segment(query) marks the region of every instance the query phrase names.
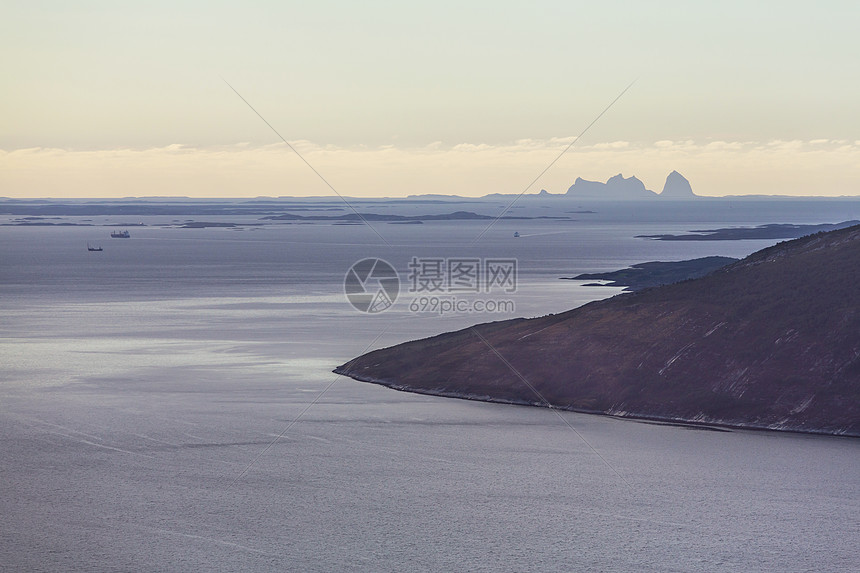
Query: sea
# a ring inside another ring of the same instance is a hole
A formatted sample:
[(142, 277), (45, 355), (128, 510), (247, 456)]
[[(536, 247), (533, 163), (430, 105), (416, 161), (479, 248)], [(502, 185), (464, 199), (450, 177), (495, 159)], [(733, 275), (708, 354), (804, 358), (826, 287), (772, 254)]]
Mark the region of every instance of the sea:
[[(840, 437), (662, 425), (599, 416), (404, 393), (332, 374), (332, 369), (363, 352), (484, 322), (558, 313), (622, 291), (561, 278), (620, 269), (639, 262), (680, 260), (713, 255), (743, 257), (778, 240), (658, 241), (637, 236), (773, 223), (832, 223), (860, 217), (860, 202), (725, 202), (677, 210), (569, 207), (568, 219), (433, 221), (417, 224), (264, 221), (249, 215), (194, 216), (194, 220), (237, 225), (186, 229), (187, 216), (63, 216), (49, 225), (21, 225), (18, 217), (0, 216), (0, 329), (0, 567), (5, 571), (735, 571), (860, 571), (860, 440)], [(355, 262), (378, 258), (394, 269), (400, 284), (377, 313), (356, 309), (345, 294), (345, 277)], [(479, 211), (501, 214), (504, 202), (497, 205), (421, 205), (408, 207), (416, 212)], [(484, 273), (473, 285), (464, 269), (486, 269), (502, 260), (512, 273), (496, 284)], [(514, 215), (556, 215), (564, 210), (528, 205)], [(109, 232), (128, 228), (129, 239), (111, 239)], [(374, 205), (393, 213), (403, 205)]]

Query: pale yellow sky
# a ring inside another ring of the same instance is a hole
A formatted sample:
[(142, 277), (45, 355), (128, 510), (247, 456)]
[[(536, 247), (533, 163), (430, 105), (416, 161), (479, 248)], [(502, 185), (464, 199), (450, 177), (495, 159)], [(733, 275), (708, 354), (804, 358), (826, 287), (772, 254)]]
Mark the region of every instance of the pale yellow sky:
[[(246, 144), (203, 148), (175, 145), (160, 148), (75, 151), (53, 148), (32, 148), (0, 153), (0, 175), (4, 189), (30, 189), (31, 193), (16, 196), (77, 197), (111, 197), (173, 195), (198, 197), (301, 196), (333, 194), (284, 143), (261, 146)], [(817, 195), (857, 195), (860, 178), (860, 141), (695, 142), (665, 140), (642, 145), (623, 141), (574, 147), (529, 192), (546, 189), (552, 193), (564, 193), (576, 177), (602, 181), (618, 172), (639, 177), (649, 189), (659, 192), (668, 173), (675, 168), (689, 179), (696, 194), (709, 196), (746, 194)], [(438, 143), (419, 148), (342, 148), (295, 141), (295, 147), (342, 195), (363, 197), (435, 193), (477, 196), (492, 193), (519, 193), (564, 149), (570, 140), (524, 140), (506, 145), (445, 145)]]
[(270, 2), (10, 2), (0, 23), (0, 135), (0, 197), (109, 197), (167, 195), (230, 197), (332, 194), (220, 78), (226, 79), (345, 196), (401, 196), (424, 193), (460, 194), (518, 193), (635, 78), (639, 80), (531, 190), (562, 192), (579, 176), (602, 181), (615, 174), (636, 175), (657, 192), (670, 170), (684, 173), (698, 194), (860, 195), (860, 76), (855, 62), (860, 49), (860, 4), (853, 2), (746, 2), (696, 3), (661, 0), (647, 3), (555, 1), (523, 2)]

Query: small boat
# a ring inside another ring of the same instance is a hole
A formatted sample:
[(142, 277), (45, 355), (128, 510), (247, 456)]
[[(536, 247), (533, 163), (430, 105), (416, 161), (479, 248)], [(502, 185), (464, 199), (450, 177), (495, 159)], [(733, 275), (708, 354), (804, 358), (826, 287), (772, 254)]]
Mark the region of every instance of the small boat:
[(104, 249), (100, 246), (94, 247), (87, 243), (87, 250), (91, 252), (100, 252)]
[(130, 233), (126, 230), (122, 230), (124, 231), (114, 231), (110, 233), (110, 237), (113, 238), (130, 238)]
[(516, 238), (520, 237), (520, 236), (519, 232), (515, 232), (513, 236)]

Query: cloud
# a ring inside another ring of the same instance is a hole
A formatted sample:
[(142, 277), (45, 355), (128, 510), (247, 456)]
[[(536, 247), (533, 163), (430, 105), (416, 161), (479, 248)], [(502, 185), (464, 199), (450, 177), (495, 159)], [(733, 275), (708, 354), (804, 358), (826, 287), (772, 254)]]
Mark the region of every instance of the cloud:
[[(226, 197), (329, 195), (331, 191), (284, 142), (254, 147), (245, 142), (217, 147), (199, 147), (178, 143), (156, 148), (135, 149), (71, 150), (52, 148), (32, 148), (0, 151), (0, 195), (19, 197), (107, 197), (159, 195)], [(548, 190), (561, 193), (578, 177), (601, 181), (619, 172), (635, 175), (649, 188), (659, 190), (669, 172), (676, 169), (689, 179), (698, 195), (747, 194), (783, 194), (860, 195), (860, 143), (830, 140), (717, 141), (661, 140), (654, 142), (619, 141), (591, 143), (577, 142), (529, 191)], [(524, 139), (501, 145), (468, 142), (449, 146), (437, 141), (420, 147), (341, 147), (300, 140), (291, 146), (345, 196), (401, 196), (424, 193), (447, 193), (474, 196), (497, 192), (518, 194), (569, 145), (573, 138), (544, 139)]]
[(744, 149), (745, 145), (743, 142), (734, 142), (718, 141), (714, 141), (709, 143), (705, 147), (709, 150), (740, 150)]
[(611, 150), (624, 149), (630, 147), (630, 142), (626, 141), (614, 141), (616, 142), (594, 144), (590, 149), (599, 150)]

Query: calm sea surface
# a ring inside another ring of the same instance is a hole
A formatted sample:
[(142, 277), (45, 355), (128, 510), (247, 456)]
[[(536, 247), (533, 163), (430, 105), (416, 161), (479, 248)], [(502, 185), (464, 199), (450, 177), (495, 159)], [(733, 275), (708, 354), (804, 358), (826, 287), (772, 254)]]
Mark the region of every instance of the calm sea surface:
[[(633, 237), (737, 223), (736, 219), (690, 220), (675, 223), (586, 220), (577, 222), (503, 221), (472, 246), (484, 222), (375, 226), (391, 245), (385, 245), (366, 227), (323, 224), (217, 229), (162, 228), (160, 219), (144, 219), (146, 227), (130, 227), (131, 240), (108, 239), (109, 227), (0, 228), (0, 569), (27, 571), (408, 571), (856, 571), (860, 566), (860, 440), (762, 432), (697, 430), (565, 413), (566, 426), (552, 411), (407, 394), (333, 375), (330, 369), (365, 351), (482, 322), (561, 311), (619, 292), (557, 279), (652, 260), (677, 260), (709, 255), (743, 256), (777, 241), (657, 242)], [(504, 313), (417, 314), (409, 312), (408, 264), (412, 258), (517, 258), (517, 292), (463, 296), (514, 301), (515, 311)], [(350, 265), (365, 257), (383, 257), (399, 271), (403, 288), (394, 307), (371, 316), (353, 310), (343, 295), (343, 278)], [(86, 242), (103, 245), (102, 253), (86, 252)]]

